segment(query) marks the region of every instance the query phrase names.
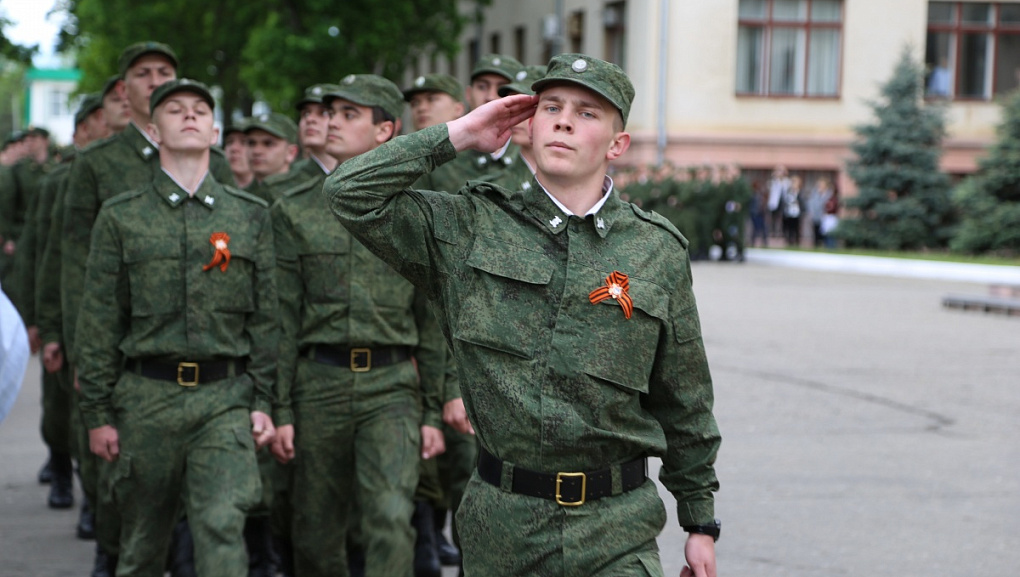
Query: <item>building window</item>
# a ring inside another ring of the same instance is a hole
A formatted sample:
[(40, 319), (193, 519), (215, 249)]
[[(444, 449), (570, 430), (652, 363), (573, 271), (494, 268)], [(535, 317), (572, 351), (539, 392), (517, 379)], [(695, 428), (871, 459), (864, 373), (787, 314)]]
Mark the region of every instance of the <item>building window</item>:
[(570, 14), (568, 21), (567, 34), (569, 40), (570, 52), (577, 53), (583, 53), (584, 12), (583, 9)]
[(605, 34), (605, 60), (616, 64), (625, 69), (626, 21), (625, 23), (626, 2), (607, 2), (603, 12), (603, 22)]
[(67, 115), (69, 110), (68, 104), (69, 100), (69, 94), (65, 91), (57, 89), (53, 89), (49, 94), (49, 117), (59, 117)]
[(525, 56), (526, 38), (526, 30), (524, 26), (515, 27), (514, 34), (514, 55), (517, 60), (522, 63), (526, 62)]
[(925, 54), (926, 77), (925, 82), (928, 97), (989, 100), (995, 95), (1012, 91), (1020, 86), (1020, 4), (977, 2), (930, 2), (928, 8), (928, 24)]
[(490, 48), (489, 52), (495, 54), (502, 54), (501, 43), (501, 38), (499, 33), (492, 33), (490, 37)]
[(806, 97), (834, 97), (839, 96), (842, 42), (843, 0), (740, 0), (737, 55), (736, 93), (747, 95)]

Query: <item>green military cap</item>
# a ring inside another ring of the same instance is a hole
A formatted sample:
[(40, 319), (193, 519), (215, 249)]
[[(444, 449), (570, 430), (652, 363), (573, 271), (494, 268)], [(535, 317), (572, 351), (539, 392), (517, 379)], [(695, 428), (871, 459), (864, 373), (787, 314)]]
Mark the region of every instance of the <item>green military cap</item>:
[(519, 61), (512, 57), (498, 54), (488, 54), (481, 57), (474, 67), (470, 76), (472, 80), (479, 75), (489, 73), (495, 74), (503, 77), (510, 81), (514, 81), (517, 73), (525, 67)]
[(175, 69), (178, 67), (179, 63), (177, 56), (170, 46), (162, 43), (149, 41), (133, 44), (127, 47), (121, 54), (118, 60), (120, 77), (122, 76), (133, 63), (142, 56), (148, 54), (159, 54), (168, 58), (172, 63)]
[(122, 76), (118, 75), (115, 75), (108, 78), (105, 82), (102, 91), (100, 92), (101, 98), (105, 98), (110, 92), (114, 90), (118, 82), (122, 81)]
[(3, 148), (20, 141), (24, 139), (24, 132), (19, 130), (15, 130), (17, 131), (12, 131), (4, 141), (3, 144)]
[(525, 94), (534, 96), (535, 92), (531, 89), (531, 85), (536, 81), (542, 79), (546, 74), (547, 66), (543, 65), (531, 65), (525, 67), (516, 74), (514, 79), (511, 83), (499, 87), (497, 92), (501, 98), (513, 94)]
[(254, 116), (250, 119), (244, 129), (246, 134), (254, 130), (261, 130), (279, 138), (283, 139), (292, 144), (296, 144), (298, 136), (298, 128), (295, 122), (289, 117), (283, 114), (274, 112)]
[(297, 102), (295, 108), (300, 111), (303, 106), (310, 103), (323, 104), (323, 96), (330, 92), (336, 91), (338, 87), (334, 84), (317, 84), (310, 87), (305, 90), (303, 98)]
[(343, 78), (337, 86), (323, 96), (323, 104), (330, 107), (332, 100), (343, 99), (358, 105), (367, 107), (378, 106), (396, 119), (401, 117), (405, 104), (401, 90), (391, 81), (378, 75), (366, 74), (352, 74)]
[(549, 63), (546, 76), (532, 84), (532, 88), (537, 94), (552, 84), (569, 83), (577, 84), (595, 92), (605, 98), (619, 110), (625, 126), (635, 93), (633, 85), (623, 70), (616, 65), (594, 57), (576, 53), (556, 55)]
[(102, 107), (102, 96), (98, 93), (90, 93), (83, 97), (75, 114), (74, 121), (76, 125), (81, 124), (90, 115)]
[(150, 98), (150, 115), (154, 113), (155, 108), (164, 100), (173, 93), (186, 91), (194, 93), (201, 97), (211, 108), (215, 108), (215, 101), (208, 87), (203, 83), (193, 80), (184, 78), (168, 81), (155, 88)]
[(49, 138), (50, 134), (48, 130), (42, 127), (37, 126), (29, 127), (24, 136), (37, 136), (45, 138)]
[(251, 117), (245, 117), (237, 121), (233, 122), (225, 127), (222, 133), (224, 141), (228, 135), (236, 132), (244, 134), (248, 126), (251, 121)]
[(427, 74), (416, 78), (411, 87), (408, 88), (403, 91), (404, 100), (409, 102), (414, 94), (422, 92), (440, 92), (448, 94), (458, 101), (462, 99), (464, 92), (463, 87), (457, 79), (450, 75), (444, 74)]

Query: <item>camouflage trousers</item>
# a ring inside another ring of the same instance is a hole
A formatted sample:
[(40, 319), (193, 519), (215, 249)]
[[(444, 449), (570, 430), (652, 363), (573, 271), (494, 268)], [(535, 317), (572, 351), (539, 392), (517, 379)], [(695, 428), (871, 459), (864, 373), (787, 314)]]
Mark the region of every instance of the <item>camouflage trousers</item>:
[(66, 370), (61, 370), (54, 373), (48, 373), (44, 368), (42, 372), (42, 401), (43, 409), (42, 414), (41, 431), (44, 442), (53, 453), (72, 455), (77, 452), (71, 427), (72, 421), (72, 384), (70, 380), (70, 376)]
[[(418, 399), (405, 385), (417, 381), (414, 365), (407, 362), (359, 373), (302, 359), (298, 360), (293, 400), (295, 436), (295, 454), (290, 499), (292, 512), (291, 537), (294, 548), (295, 574), (305, 577), (349, 575), (346, 549), (350, 524), (358, 523), (366, 561), (366, 577), (411, 577), (415, 534), (410, 525), (415, 488), (419, 480), (421, 408)], [(357, 500), (357, 513), (352, 512), (353, 501)], [(401, 388), (392, 383), (405, 383)]]
[(118, 577), (162, 577), (173, 528), (179, 518), (182, 502), (194, 537), (196, 569), (199, 575), (242, 577), (248, 574), (248, 560), (242, 535), (246, 512), (260, 501), (261, 489), (250, 425), (248, 404), (253, 383), (246, 375), (190, 387), (125, 373), (116, 385), (113, 398), (120, 441), (121, 456), (112, 465), (107, 487), (122, 521)]
[(511, 478), (504, 474), (504, 487), (496, 487), (482, 480), (476, 473), (472, 476), (457, 514), (465, 575), (469, 577), (506, 577), (526, 575), (532, 577), (663, 577), (656, 539), (666, 522), (666, 511), (653, 482), (648, 481), (635, 490), (615, 496), (589, 502), (577, 507), (562, 507), (554, 501), (509, 492)]
[[(113, 466), (90, 452), (88, 429), (84, 425), (78, 405), (79, 393), (74, 390), (74, 413), (73, 426), (76, 445), (79, 477), (83, 492), (89, 502), (94, 514), (94, 523), (97, 543), (104, 552), (111, 555), (119, 555), (120, 517), (108, 491), (104, 488), (108, 486), (109, 474)], [(71, 373), (73, 380), (73, 369)]]

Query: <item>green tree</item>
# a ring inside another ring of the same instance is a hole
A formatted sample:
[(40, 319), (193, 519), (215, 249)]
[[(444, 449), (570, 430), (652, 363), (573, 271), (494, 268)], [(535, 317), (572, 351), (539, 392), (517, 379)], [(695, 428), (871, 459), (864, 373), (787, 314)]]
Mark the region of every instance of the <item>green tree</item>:
[(457, 39), (475, 11), (462, 15), (458, 0), (281, 0), (254, 2), (242, 0), (162, 0), (158, 2), (138, 2), (134, 0), (61, 0), (57, 9), (68, 14), (61, 36), (60, 51), (74, 51), (85, 76), (81, 90), (96, 90), (108, 76), (116, 72), (116, 61), (121, 50), (130, 43), (151, 39), (172, 45), (182, 62), (179, 74), (221, 87), (223, 110), (249, 113), (253, 99), (266, 100), (274, 109), (287, 112), (308, 85), (324, 82), (335, 82), (348, 73), (374, 72), (396, 79), (412, 57), (424, 52), (451, 56), (459, 50)]
[(923, 67), (913, 59), (908, 47), (903, 53), (890, 80), (881, 87), (881, 99), (870, 104), (876, 118), (874, 123), (855, 127), (858, 139), (851, 147), (857, 158), (848, 164), (848, 172), (858, 186), (858, 195), (845, 201), (851, 212), (839, 225), (836, 234), (850, 246), (898, 250), (945, 247), (951, 235), (953, 211), (949, 193), (949, 177), (938, 169), (942, 142), (945, 136), (944, 106), (937, 104), (926, 104), (923, 100)]
[(7, 18), (0, 16), (0, 138), (5, 138), (7, 134), (20, 125), (20, 108), (21, 98), (24, 91), (24, 74), (38, 48), (37, 46), (25, 46), (14, 43), (6, 35), (4, 30), (13, 23)]
[(1002, 102), (1003, 118), (997, 129), (998, 140), (990, 149), (988, 155), (979, 162), (979, 171), (964, 181), (953, 194), (961, 216), (961, 223), (950, 245), (953, 250), (972, 253), (989, 252), (993, 251), (1014, 254), (1020, 253), (1020, 91), (1016, 91)]

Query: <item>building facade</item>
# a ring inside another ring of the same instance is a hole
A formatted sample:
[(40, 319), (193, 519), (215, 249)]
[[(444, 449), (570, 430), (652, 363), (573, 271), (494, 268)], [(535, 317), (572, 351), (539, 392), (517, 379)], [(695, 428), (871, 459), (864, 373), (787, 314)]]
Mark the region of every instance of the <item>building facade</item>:
[(74, 114), (77, 103), (72, 97), (82, 76), (81, 71), (76, 69), (49, 69), (31, 68), (26, 73), (25, 79), (26, 91), (24, 103), (23, 126), (36, 126), (46, 128), (51, 134), (51, 141), (61, 144), (70, 144), (74, 128)]
[(423, 56), (408, 73), (408, 79), (421, 72), (449, 72), (465, 82), (475, 58), (489, 51), (513, 55), (527, 64), (544, 63), (554, 52), (583, 52), (618, 63), (630, 74), (637, 92), (628, 126), (633, 146), (620, 162), (636, 166), (664, 159), (679, 165), (736, 165), (753, 178), (762, 178), (779, 164), (810, 179), (823, 175), (833, 179), (842, 193), (853, 194), (854, 187), (845, 170), (856, 125), (873, 121), (868, 102), (878, 98), (880, 85), (889, 79), (905, 47), (926, 64), (927, 98), (946, 101), (948, 135), (942, 161), (943, 170), (958, 175), (973, 172), (985, 147), (993, 141), (1000, 113), (995, 97), (1017, 88), (1020, 75), (1020, 0), (991, 2), (908, 0), (496, 0), (480, 11), (481, 23), (466, 30), (462, 39), (465, 48), (452, 62)]

